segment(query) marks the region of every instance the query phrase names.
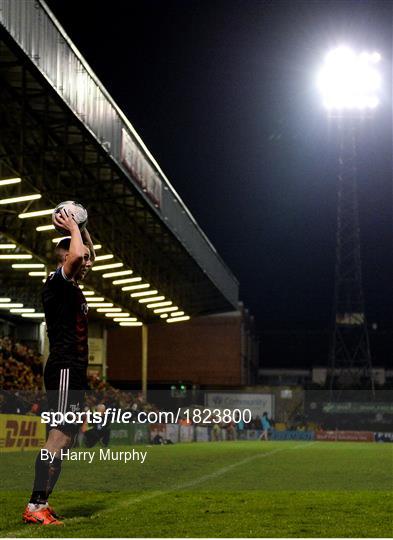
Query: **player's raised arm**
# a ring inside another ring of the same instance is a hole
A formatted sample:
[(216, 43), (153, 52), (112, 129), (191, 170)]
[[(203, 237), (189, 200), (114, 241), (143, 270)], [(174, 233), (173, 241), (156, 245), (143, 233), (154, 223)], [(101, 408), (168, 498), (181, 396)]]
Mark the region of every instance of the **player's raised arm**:
[(87, 229), (86, 228), (81, 231), (81, 233), (82, 239), (85, 244), (86, 245), (87, 245), (90, 251), (90, 260), (93, 265), (96, 256), (92, 241), (89, 233)]
[(73, 279), (78, 272), (83, 262), (84, 254), (85, 250), (79, 227), (75, 220), (62, 209), (54, 216), (54, 224), (70, 232), (71, 238), (70, 246), (63, 265), (63, 270), (67, 279)]

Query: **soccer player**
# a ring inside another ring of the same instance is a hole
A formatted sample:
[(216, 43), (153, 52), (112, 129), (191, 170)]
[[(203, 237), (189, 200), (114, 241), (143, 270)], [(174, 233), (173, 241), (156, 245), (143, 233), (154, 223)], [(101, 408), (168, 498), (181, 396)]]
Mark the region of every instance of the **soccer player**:
[[(88, 341), (87, 301), (78, 285), (78, 280), (83, 280), (96, 258), (89, 232), (85, 229), (82, 233), (73, 218), (62, 209), (55, 217), (56, 225), (68, 231), (71, 238), (62, 239), (56, 246), (57, 270), (46, 279), (42, 295), (50, 349), (49, 357), (45, 368), (44, 377), (49, 409), (54, 412), (77, 412), (83, 410), (84, 400), (84, 393), (87, 388)], [(79, 424), (58, 423), (50, 429), (44, 448), (55, 456), (53, 460), (44, 458), (40, 450), (35, 463), (35, 478), (31, 497), (23, 515), (23, 522), (31, 524), (50, 525), (62, 525), (60, 518), (48, 504), (48, 498), (54, 487), (61, 471), (61, 450), (71, 447), (78, 432)]]

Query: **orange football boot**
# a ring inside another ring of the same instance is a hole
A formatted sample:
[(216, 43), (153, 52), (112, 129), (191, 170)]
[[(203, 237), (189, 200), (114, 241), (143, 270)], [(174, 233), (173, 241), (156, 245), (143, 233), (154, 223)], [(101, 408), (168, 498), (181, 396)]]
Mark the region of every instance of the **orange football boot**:
[(35, 511), (30, 511), (27, 506), (22, 517), (24, 523), (30, 524), (47, 525), (63, 525), (63, 523), (54, 517), (49, 508), (50, 507), (46, 507)]
[(55, 519), (60, 520), (64, 519), (64, 516), (59, 515), (52, 506), (48, 505), (48, 509), (51, 514)]

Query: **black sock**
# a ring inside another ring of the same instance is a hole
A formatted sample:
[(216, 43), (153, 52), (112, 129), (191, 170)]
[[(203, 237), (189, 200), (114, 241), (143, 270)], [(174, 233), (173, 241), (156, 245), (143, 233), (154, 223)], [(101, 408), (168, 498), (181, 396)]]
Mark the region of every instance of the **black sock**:
[(49, 474), (48, 485), (47, 498), (51, 494), (59, 477), (61, 470), (62, 464), (62, 460), (58, 458), (54, 458), (53, 462), (49, 467)]
[(61, 461), (58, 457), (54, 459), (53, 463), (49, 463), (49, 461), (41, 459), (41, 451), (37, 456), (35, 464), (35, 477), (32, 494), (30, 499), (30, 503), (37, 504), (44, 504), (47, 502), (48, 498), (54, 487), (61, 471)]

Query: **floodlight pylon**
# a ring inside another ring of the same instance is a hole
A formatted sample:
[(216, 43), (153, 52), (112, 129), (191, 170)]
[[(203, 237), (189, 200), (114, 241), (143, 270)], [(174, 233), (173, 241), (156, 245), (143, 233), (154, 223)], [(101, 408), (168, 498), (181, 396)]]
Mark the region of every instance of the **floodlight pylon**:
[(358, 119), (352, 118), (338, 120), (339, 148), (337, 207), (336, 256), (335, 277), (334, 308), (334, 327), (330, 352), (330, 372), (329, 376), (330, 398), (338, 401), (342, 390), (347, 386), (353, 386), (358, 384), (364, 379), (368, 380), (373, 394), (375, 390), (363, 291), (362, 282), (359, 217), (357, 184), (357, 127)]

